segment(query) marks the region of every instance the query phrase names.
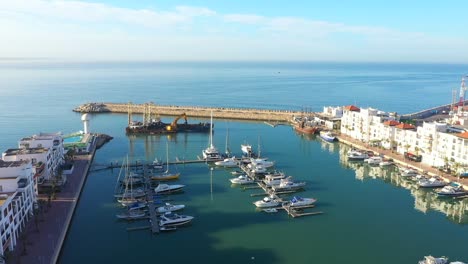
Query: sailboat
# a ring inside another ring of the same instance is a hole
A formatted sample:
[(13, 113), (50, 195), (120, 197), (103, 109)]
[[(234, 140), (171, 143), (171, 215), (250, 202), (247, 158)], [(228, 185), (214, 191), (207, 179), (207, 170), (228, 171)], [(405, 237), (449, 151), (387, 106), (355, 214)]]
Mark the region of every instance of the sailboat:
[[(136, 202), (139, 202), (138, 197), (142, 197), (146, 194), (143, 190), (139, 189), (133, 190), (133, 182), (131, 181), (126, 181), (125, 190), (122, 194), (116, 194), (115, 197), (121, 199), (118, 199), (118, 202), (122, 204), (124, 206), (128, 206)], [(126, 162), (122, 164), (122, 166), (121, 171), (123, 168), (125, 175), (126, 179), (127, 178), (131, 175), (130, 174), (128, 166), (128, 158), (127, 156), (126, 161)], [(124, 166), (125, 163), (125, 168)], [(130, 189), (129, 187), (130, 184)]]
[(209, 144), (209, 145), (207, 148), (202, 151), (203, 157), (204, 160), (209, 161), (216, 161), (221, 159), (222, 158), (218, 150), (213, 144), (213, 115), (211, 111), (210, 129)]
[(159, 174), (156, 174), (150, 177), (151, 180), (159, 181), (170, 180), (175, 180), (179, 178), (180, 174), (181, 173), (173, 173), (169, 172), (169, 151), (168, 142), (166, 142), (166, 171), (163, 172)]

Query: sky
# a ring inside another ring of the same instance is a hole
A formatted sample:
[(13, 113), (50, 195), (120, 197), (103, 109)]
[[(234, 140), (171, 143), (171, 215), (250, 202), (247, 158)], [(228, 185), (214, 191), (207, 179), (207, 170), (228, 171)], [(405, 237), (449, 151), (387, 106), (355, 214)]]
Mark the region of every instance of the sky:
[(0, 0), (0, 59), (29, 59), (139, 61), (320, 61), (347, 62), (421, 62), (468, 63), (468, 2), (460, 0), (393, 1), (367, 0), (324, 0), (320, 1), (310, 0), (281, 1), (277, 0), (193, 0), (189, 1), (167, 0), (125, 0), (83, 0), (79, 1), (53, 0)]

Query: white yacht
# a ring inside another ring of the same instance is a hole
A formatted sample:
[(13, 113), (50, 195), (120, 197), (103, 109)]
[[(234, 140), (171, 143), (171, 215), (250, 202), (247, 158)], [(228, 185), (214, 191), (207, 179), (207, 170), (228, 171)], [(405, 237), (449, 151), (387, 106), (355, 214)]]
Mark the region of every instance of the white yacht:
[(274, 166), (274, 162), (272, 161), (268, 161), (264, 158), (259, 158), (255, 159), (251, 158), (250, 162), (247, 166), (250, 168), (253, 168), (251, 167), (260, 165), (266, 168), (270, 168), (270, 167)]
[(267, 174), (263, 180), (264, 183), (268, 186), (270, 186), (279, 185), (282, 179), (286, 178), (286, 175), (283, 173), (275, 173), (273, 174)]
[(213, 119), (212, 114), (211, 112), (210, 129), (209, 141), (209, 145), (207, 148), (202, 151), (203, 157), (204, 160), (209, 161), (217, 161), (222, 159), (221, 155), (218, 150), (213, 144)]
[(289, 177), (280, 180), (280, 183), (281, 184), (272, 186), (272, 188), (275, 192), (288, 191), (292, 191), (301, 189), (307, 184), (304, 182), (294, 182), (291, 177), (290, 175)]
[(248, 157), (251, 157), (253, 152), (252, 151), (252, 146), (250, 144), (244, 143), (246, 144), (241, 144), (241, 150), (243, 154), (244, 155)]
[(154, 190), (156, 194), (167, 194), (179, 191), (181, 191), (184, 186), (185, 188), (185, 185), (176, 184), (174, 185), (162, 184), (158, 184), (158, 185)]
[(378, 165), (384, 160), (381, 157), (377, 156), (373, 156), (371, 157), (370, 157), (366, 159), (364, 159), (364, 162), (368, 163), (370, 165)]
[(444, 257), (437, 258), (432, 256), (426, 256), (423, 258), (425, 259), (418, 262), (420, 264), (447, 264), (448, 262), (448, 258)]
[(260, 165), (256, 165), (258, 166), (253, 166), (255, 167), (251, 168), (251, 172), (257, 174), (261, 174), (266, 173), (267, 170), (264, 166)]
[(169, 212), (162, 215), (161, 216), (159, 221), (159, 225), (162, 227), (169, 226), (176, 226), (186, 224), (190, 222), (195, 218), (193, 216), (181, 215), (176, 214), (176, 213)]
[(272, 196), (270, 197), (265, 197), (261, 200), (254, 202), (255, 205), (260, 208), (270, 207), (274, 207), (279, 205), (281, 203)]
[(297, 196), (295, 196), (288, 202), (287, 202), (289, 206), (293, 207), (296, 206), (305, 206), (314, 204), (317, 200), (318, 199), (310, 198), (305, 198)]
[(417, 182), (418, 186), (424, 188), (431, 188), (442, 187), (448, 184), (444, 181), (435, 177), (433, 177), (429, 179), (422, 179)]
[(418, 175), (418, 171), (408, 168), (410, 169), (406, 169), (402, 171), (400, 175), (403, 177), (413, 177), (417, 175)]
[(452, 183), (452, 184), (444, 186), (442, 189), (439, 189), (435, 192), (440, 196), (444, 196), (455, 197), (459, 196), (468, 195), (468, 192), (464, 190), (462, 186), (461, 185)]
[(369, 158), (368, 154), (360, 151), (354, 150), (350, 150), (347, 154), (348, 160), (353, 161), (361, 161), (365, 159)]
[(250, 184), (255, 182), (254, 180), (250, 178), (246, 175), (242, 175), (237, 177), (236, 178), (230, 179), (231, 183), (236, 184), (241, 184), (239, 185), (246, 184)]
[(223, 161), (216, 161), (215, 164), (217, 166), (231, 167), (235, 167), (239, 166), (239, 161), (233, 156), (234, 157), (224, 159)]
[(185, 205), (176, 205), (168, 203), (164, 203), (166, 204), (157, 208), (156, 207), (156, 212), (159, 213), (164, 213), (176, 211), (181, 210), (185, 208)]

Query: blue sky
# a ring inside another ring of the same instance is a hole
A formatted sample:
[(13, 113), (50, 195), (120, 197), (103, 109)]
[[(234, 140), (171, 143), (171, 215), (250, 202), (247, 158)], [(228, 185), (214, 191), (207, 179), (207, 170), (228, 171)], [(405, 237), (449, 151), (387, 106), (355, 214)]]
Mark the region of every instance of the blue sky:
[(270, 0), (244, 1), (194, 0), (190, 1), (148, 0), (128, 1), (120, 0), (82, 1), (46, 0), (16, 0), (1, 2), (0, 7), (0, 57), (45, 58), (79, 60), (249, 60), (330, 61), (379, 61), (402, 62), (444, 62), (466, 63), (468, 59), (468, 4), (461, 1), (340, 1), (336, 0), (318, 1), (284, 1)]

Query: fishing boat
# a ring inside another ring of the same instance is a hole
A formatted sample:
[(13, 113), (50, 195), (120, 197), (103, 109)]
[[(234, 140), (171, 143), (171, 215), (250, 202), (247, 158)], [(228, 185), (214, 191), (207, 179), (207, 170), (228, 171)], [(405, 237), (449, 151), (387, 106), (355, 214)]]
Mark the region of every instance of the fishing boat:
[(332, 142), (336, 141), (336, 136), (333, 132), (329, 131), (320, 131), (320, 134), (319, 134), (322, 139), (328, 142)]
[(162, 215), (161, 216), (159, 221), (159, 225), (162, 227), (171, 226), (178, 226), (190, 223), (194, 218), (193, 216), (183, 215), (179, 215), (175, 213), (169, 212)]
[(176, 211), (181, 210), (185, 208), (185, 205), (176, 205), (169, 203), (165, 203), (165, 205), (160, 207), (156, 208), (156, 212), (159, 213), (164, 213)]
[(306, 134), (317, 134), (315, 133), (319, 132), (319, 127), (313, 122), (305, 117), (300, 117), (302, 118), (297, 118), (293, 120), (293, 126), (295, 130), (301, 133)]
[(163, 172), (159, 174), (152, 175), (150, 178), (152, 180), (158, 181), (175, 180), (179, 179), (180, 173), (173, 173), (169, 172), (169, 151), (168, 142), (166, 142), (166, 171)]
[(250, 184), (255, 182), (254, 180), (250, 178), (246, 175), (242, 175), (235, 178), (231, 179), (230, 178), (231, 183), (235, 184), (239, 184), (241, 185), (246, 184)]
[(297, 196), (294, 196), (287, 204), (292, 207), (305, 206), (314, 204), (317, 200), (318, 199), (310, 198), (305, 198)]
[(213, 144), (213, 120), (213, 116), (211, 111), (210, 131), (209, 140), (209, 146), (205, 149), (202, 151), (203, 157), (204, 160), (209, 161), (217, 161), (222, 159), (221, 155), (218, 150)]
[(418, 186), (422, 188), (431, 188), (442, 187), (448, 184), (444, 181), (435, 177), (433, 177), (429, 179), (422, 179), (417, 182)]
[(239, 165), (239, 161), (233, 156), (234, 157), (223, 159), (225, 160), (220, 161), (216, 161), (215, 164), (216, 166), (231, 167), (237, 167)]
[(265, 197), (261, 200), (259, 200), (255, 202), (254, 203), (255, 206), (260, 208), (271, 207), (279, 206), (280, 202), (274, 198), (274, 196), (270, 196), (272, 197)]
[(176, 192), (182, 191), (183, 187), (185, 187), (185, 185), (175, 184), (177, 185), (171, 185), (159, 183), (157, 187), (155, 187), (154, 192), (157, 194), (168, 194)]

